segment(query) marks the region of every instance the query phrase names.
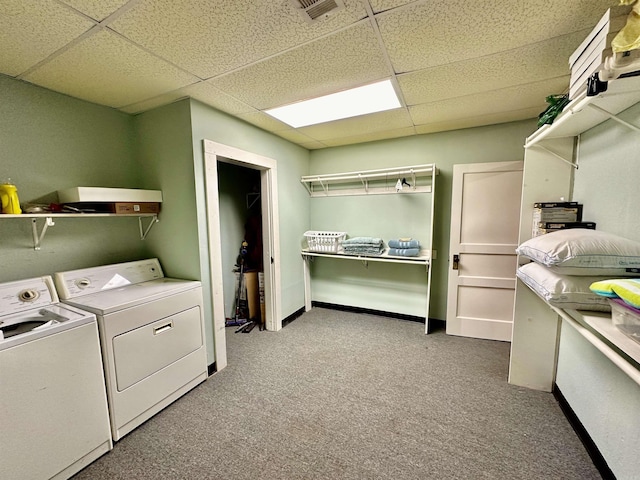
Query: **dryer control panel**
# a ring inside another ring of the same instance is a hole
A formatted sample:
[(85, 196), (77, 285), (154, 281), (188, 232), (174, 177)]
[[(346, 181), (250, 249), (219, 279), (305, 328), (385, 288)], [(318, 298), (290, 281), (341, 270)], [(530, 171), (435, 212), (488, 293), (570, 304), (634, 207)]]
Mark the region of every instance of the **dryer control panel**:
[(68, 299), (130, 285), (159, 279), (164, 277), (158, 258), (144, 260), (71, 271), (55, 273), (54, 278), (60, 299)]

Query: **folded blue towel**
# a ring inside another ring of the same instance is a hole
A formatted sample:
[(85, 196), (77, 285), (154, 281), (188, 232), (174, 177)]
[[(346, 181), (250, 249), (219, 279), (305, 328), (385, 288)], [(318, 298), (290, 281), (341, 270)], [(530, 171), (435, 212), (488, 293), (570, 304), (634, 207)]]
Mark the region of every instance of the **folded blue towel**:
[(387, 241), (390, 248), (401, 249), (413, 249), (420, 248), (420, 244), (418, 240), (401, 241), (397, 239)]
[(388, 252), (388, 255), (393, 256), (405, 256), (409, 257), (418, 256), (420, 251), (418, 248), (400, 249), (394, 248), (390, 248)]

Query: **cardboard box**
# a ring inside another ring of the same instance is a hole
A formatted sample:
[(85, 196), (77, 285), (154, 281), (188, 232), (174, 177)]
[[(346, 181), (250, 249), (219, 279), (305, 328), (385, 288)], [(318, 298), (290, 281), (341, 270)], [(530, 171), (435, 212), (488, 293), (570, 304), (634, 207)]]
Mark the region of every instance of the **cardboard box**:
[(264, 278), (264, 272), (258, 272), (259, 297), (260, 311), (260, 315), (261, 325), (264, 325), (266, 321), (265, 304)]
[(259, 298), (258, 275), (257, 271), (244, 272), (244, 285), (246, 289), (246, 296), (249, 315), (249, 319), (253, 320), (260, 317), (260, 303)]
[(153, 213), (159, 213), (160, 209), (160, 203), (154, 202), (135, 203), (129, 202), (118, 202), (113, 204), (113, 213), (120, 214), (130, 214)]

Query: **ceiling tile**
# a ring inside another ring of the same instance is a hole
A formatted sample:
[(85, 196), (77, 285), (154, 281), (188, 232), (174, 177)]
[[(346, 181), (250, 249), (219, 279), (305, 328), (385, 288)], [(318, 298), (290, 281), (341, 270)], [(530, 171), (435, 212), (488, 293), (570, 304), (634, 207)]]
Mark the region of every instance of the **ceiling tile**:
[(233, 0), (154, 0), (141, 3), (113, 22), (112, 28), (168, 60), (205, 79), (249, 64), (345, 27), (365, 17), (366, 13), (362, 0), (349, 1), (346, 8), (327, 20), (311, 24), (305, 21), (288, 0), (250, 2)]
[(328, 139), (322, 142), (328, 147), (332, 147), (369, 142), (415, 135), (417, 131), (412, 127), (407, 127), (405, 128), (388, 130), (377, 132), (366, 133), (350, 137)]
[(222, 77), (212, 79), (211, 83), (221, 90), (248, 104), (260, 109), (270, 108), (343, 90), (386, 78), (390, 75), (372, 28), (367, 20), (328, 37), (324, 38)]
[(354, 117), (346, 119), (300, 128), (299, 131), (312, 138), (321, 141), (367, 134), (389, 130), (404, 128), (413, 126), (410, 116), (405, 108), (399, 108), (393, 110)]
[(291, 129), (290, 126), (278, 120), (271, 116), (259, 111), (252, 111), (254, 112), (240, 114), (238, 117), (247, 122), (271, 132), (277, 132)]
[[(575, 48), (586, 36), (590, 30), (582, 31), (500, 53), (400, 75), (398, 81), (407, 105), (413, 105), (494, 90), (569, 74), (568, 58)], [(468, 81), (451, 83), (453, 78), (468, 79)]]
[(94, 23), (52, 0), (1, 0), (0, 5), (0, 72), (12, 76), (17, 76), (44, 59), (92, 27)]
[(101, 21), (117, 10), (128, 2), (128, 0), (60, 0), (72, 7), (97, 21)]
[(278, 131), (273, 133), (279, 136), (294, 143), (301, 144), (314, 144), (318, 145), (314, 148), (321, 148), (325, 146), (324, 144), (309, 137), (305, 135), (294, 129), (290, 129), (288, 130)]
[(517, 110), (466, 118), (457, 119), (443, 122), (416, 126), (416, 134), (423, 134), (477, 127), (523, 120), (537, 118), (539, 113), (545, 108), (533, 107), (527, 109)]
[(135, 46), (121, 37), (107, 30), (103, 30), (84, 40), (47, 63), (25, 76), (25, 80), (47, 88), (93, 102), (114, 107), (120, 107), (152, 98), (160, 94), (194, 83), (197, 79)]
[(466, 118), (538, 107), (539, 111), (544, 110), (546, 104), (545, 99), (548, 95), (562, 92), (566, 88), (567, 76), (554, 79), (491, 91), (463, 97), (459, 97), (432, 103), (408, 107), (415, 125), (439, 123)]
[(405, 8), (393, 10), (376, 17), (385, 44), (396, 72), (401, 73), (483, 56), (519, 47), (594, 26), (611, 4), (611, 0), (566, 0), (552, 3), (552, 9), (548, 0), (499, 0), (493, 1), (434, 0), (413, 4)]
[(165, 93), (144, 101), (131, 104), (118, 108), (125, 113), (136, 114), (140, 113), (160, 107), (174, 102), (187, 96), (179, 89), (171, 92)]
[(216, 88), (209, 82), (201, 82), (181, 89), (184, 94), (200, 101), (221, 111), (234, 115), (252, 112), (256, 112), (252, 107), (230, 96)]
[(415, 2), (417, 0), (369, 0), (371, 6), (374, 13), (378, 13)]

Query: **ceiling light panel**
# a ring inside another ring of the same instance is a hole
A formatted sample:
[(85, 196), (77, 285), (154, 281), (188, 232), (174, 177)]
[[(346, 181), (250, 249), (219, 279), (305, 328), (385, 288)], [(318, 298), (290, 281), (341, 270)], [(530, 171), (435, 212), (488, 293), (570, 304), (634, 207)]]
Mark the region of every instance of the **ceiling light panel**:
[(355, 88), (269, 110), (265, 110), (266, 113), (296, 128), (321, 123), (399, 108), (401, 104), (390, 80), (383, 81)]
[(52, 0), (29, 1), (21, 0), (1, 0), (0, 5), (0, 73), (12, 76), (16, 76), (24, 72), (91, 28), (94, 23)]

